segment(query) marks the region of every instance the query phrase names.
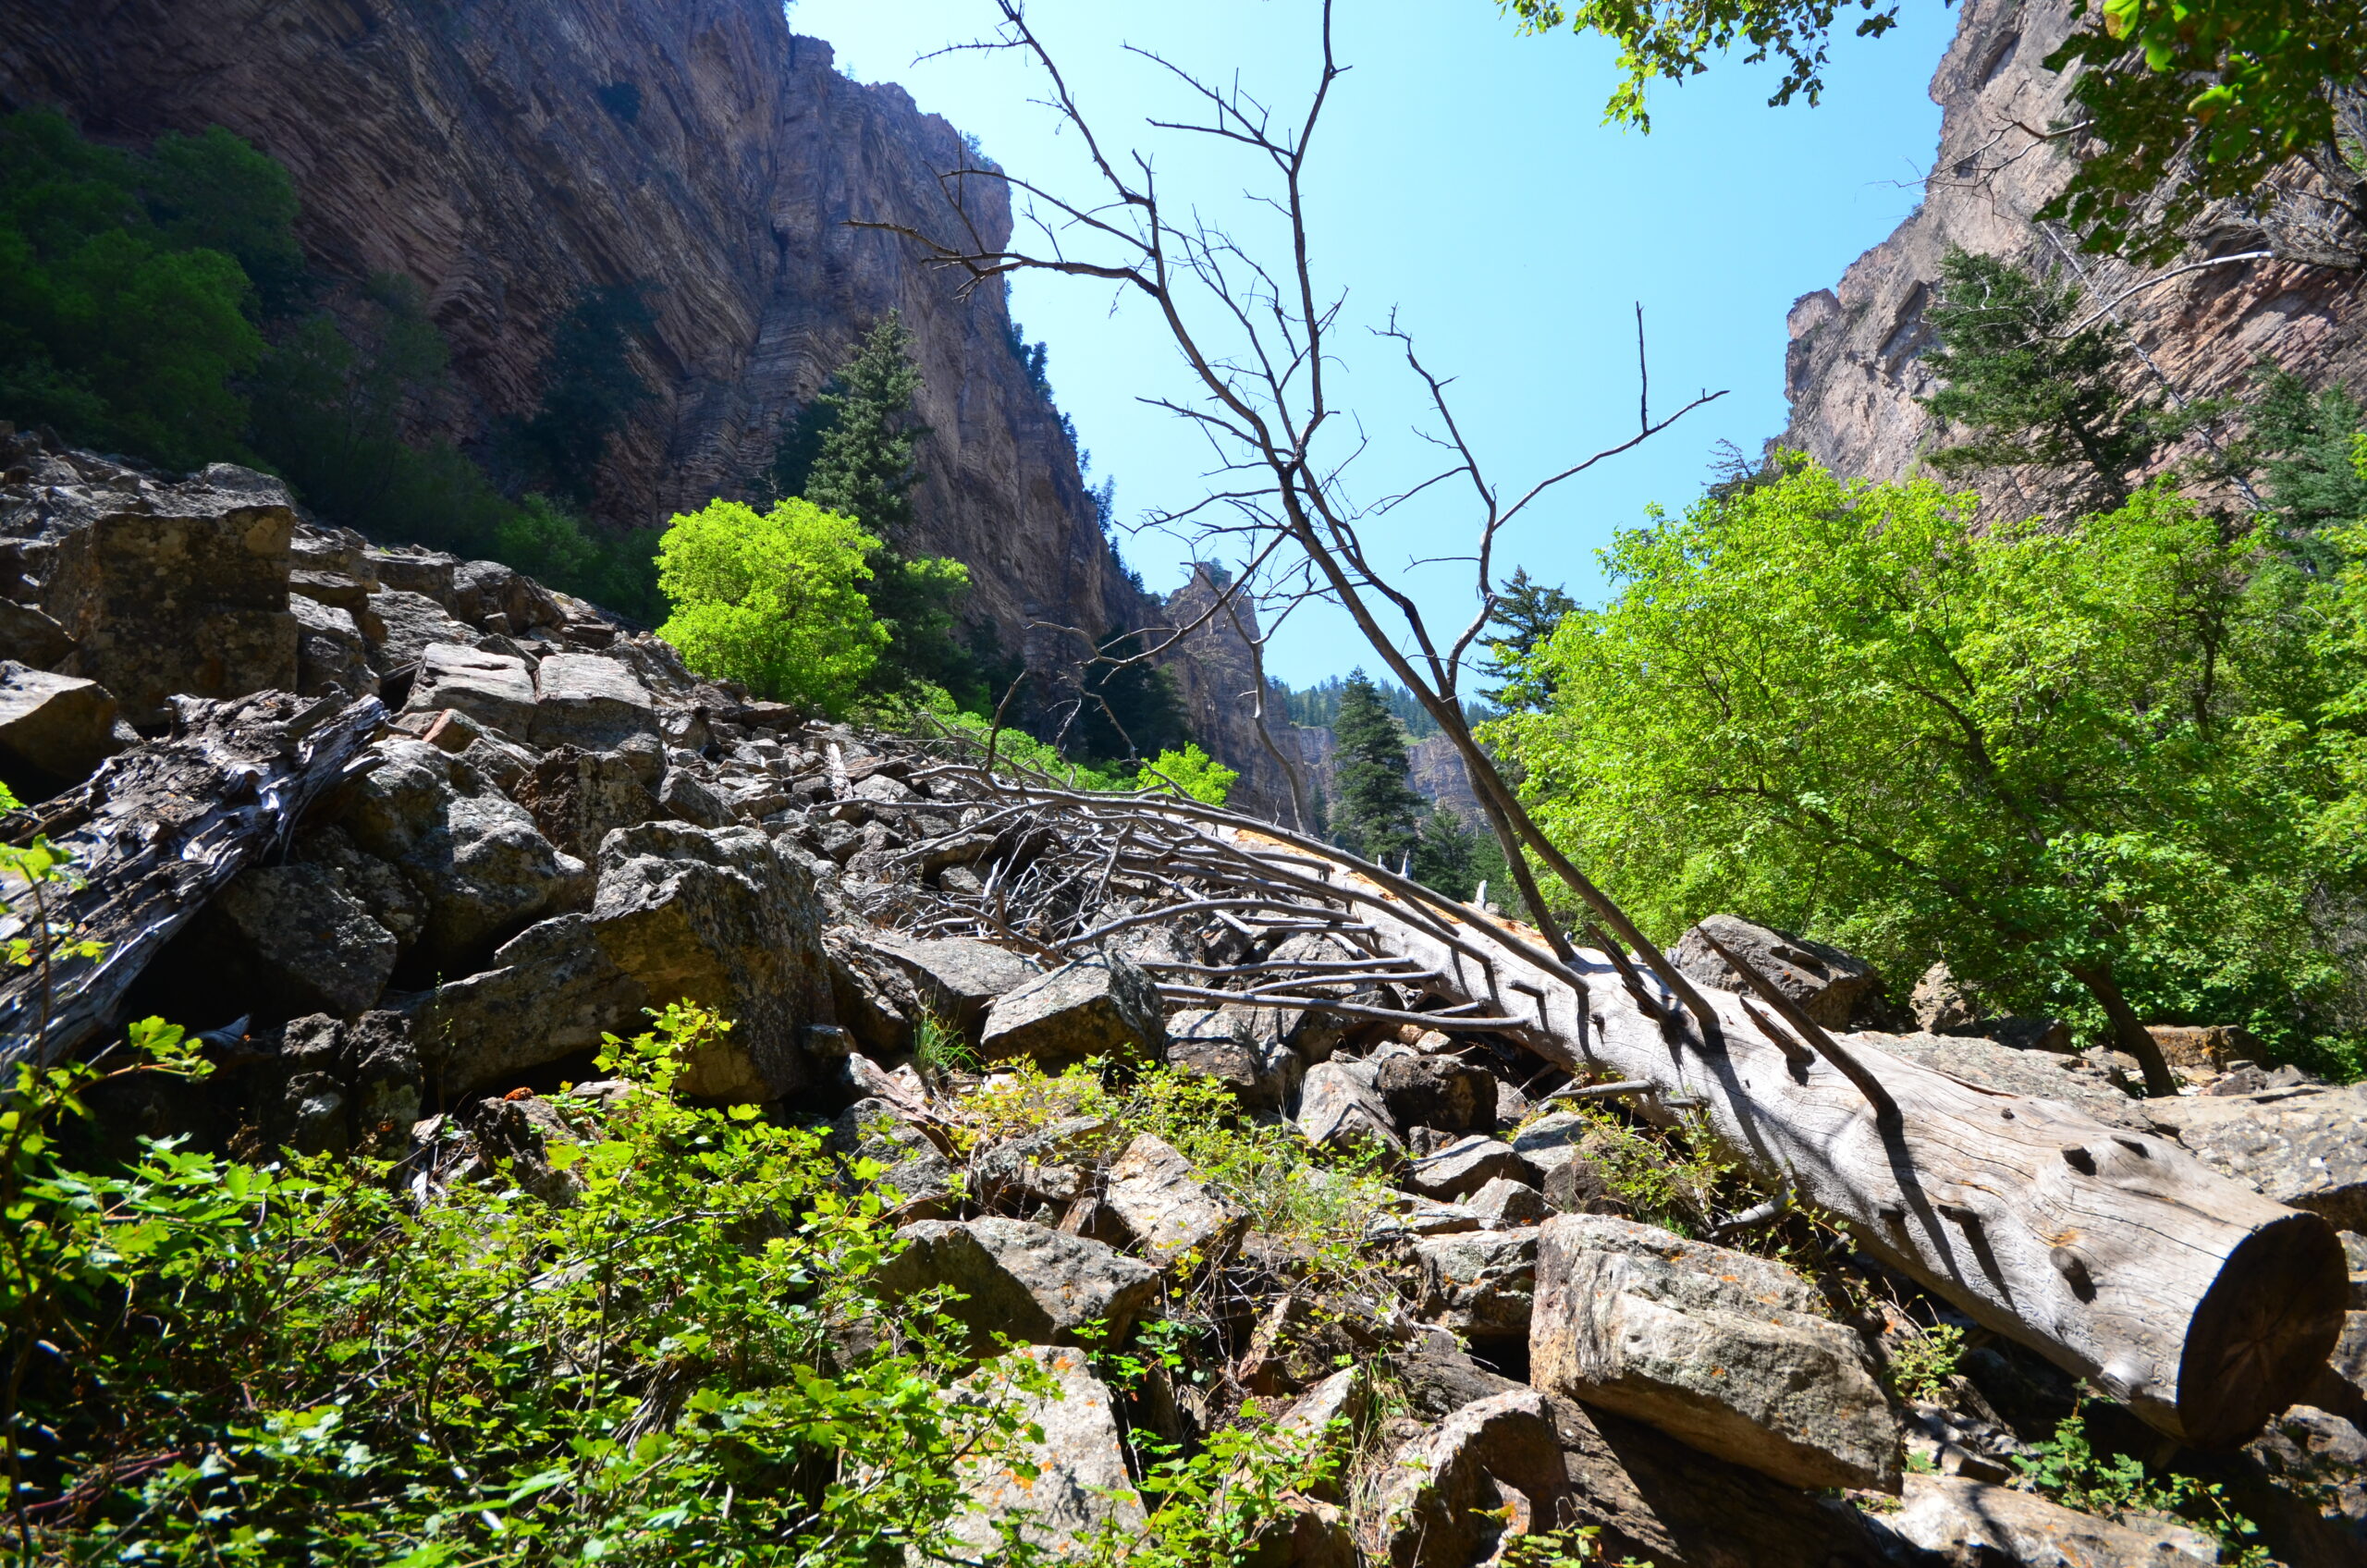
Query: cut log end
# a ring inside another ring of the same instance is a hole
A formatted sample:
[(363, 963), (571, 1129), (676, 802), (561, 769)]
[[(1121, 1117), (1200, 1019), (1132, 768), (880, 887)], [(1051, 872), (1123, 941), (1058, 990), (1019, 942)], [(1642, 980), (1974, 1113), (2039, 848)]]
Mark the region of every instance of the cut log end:
[(2260, 1227), (2230, 1254), (2191, 1322), (2181, 1358), (2177, 1416), (2183, 1437), (2196, 1448), (2229, 1449), (2250, 1439), (2267, 1419), (2300, 1399), (2332, 1353), (2344, 1323), (2349, 1285), (2344, 1254), (2333, 1228), (2317, 1214), (2296, 1212)]

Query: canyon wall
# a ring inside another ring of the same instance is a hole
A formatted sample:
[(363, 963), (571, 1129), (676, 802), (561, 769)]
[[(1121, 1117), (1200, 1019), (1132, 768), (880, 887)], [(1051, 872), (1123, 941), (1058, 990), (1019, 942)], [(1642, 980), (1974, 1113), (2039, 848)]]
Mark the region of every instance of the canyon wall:
[[(641, 282), (656, 322), (635, 353), (653, 397), (608, 448), (598, 508), (609, 520), (645, 527), (718, 495), (738, 495), (767, 464), (782, 421), (812, 397), (869, 325), (892, 307), (917, 334), (924, 438), (913, 549), (963, 559), (974, 570), (973, 614), (1040, 663), (1061, 656), (1032, 620), (1106, 628), (1147, 613), (1100, 533), (1060, 415), (1009, 349), (1001, 288), (961, 295), (951, 276), (924, 268), (915, 245), (848, 222), (875, 219), (945, 232), (960, 220), (938, 177), (971, 161), (959, 132), (892, 85), (859, 85), (835, 71), (828, 44), (792, 35), (778, 0), (18, 0), (0, 9), (0, 104), (60, 107), (94, 137), (128, 141), (222, 123), (285, 163), (304, 203), (299, 231), (316, 267), (349, 281), (388, 271), (419, 279), (453, 350), (458, 396), (430, 422), (464, 442), (537, 405), (552, 328), (590, 288)], [(998, 181), (971, 178), (962, 203), (989, 244), (1009, 233), (1009, 204)]]
[[(1808, 294), (1792, 307), (1786, 374), (1791, 423), (1778, 444), (1802, 449), (1840, 473), (1888, 480), (1907, 473), (1932, 436), (1932, 422), (1915, 400), (1936, 386), (1919, 356), (1932, 341), (1923, 315), (1948, 247), (2077, 269), (2100, 306), (2160, 275), (2074, 252), (2067, 236), (2035, 223), (2032, 215), (2068, 178), (2068, 161), (2029, 133), (2064, 119), (2067, 83), (2041, 63), (2073, 30), (2069, 0), (1964, 0), (1958, 33), (1934, 75), (1930, 94), (1944, 109), (1942, 134), (1919, 210), (1848, 268), (1835, 288)], [(2367, 386), (2367, 274), (2322, 266), (2261, 260), (2198, 269), (2127, 295), (2116, 308), (2145, 358), (2134, 374), (2191, 399), (2241, 392), (2255, 365), (2269, 356), (2313, 385)], [(2223, 215), (2198, 255), (2230, 255), (2262, 247), (2262, 236), (2235, 214)], [(2011, 476), (2002, 476), (1997, 500), (2012, 503)]]

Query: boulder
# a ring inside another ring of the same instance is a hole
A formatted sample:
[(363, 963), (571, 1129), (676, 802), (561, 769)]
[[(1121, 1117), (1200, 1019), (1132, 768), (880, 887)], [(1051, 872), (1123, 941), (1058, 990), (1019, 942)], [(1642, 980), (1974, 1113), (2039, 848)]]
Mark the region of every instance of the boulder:
[(1243, 1106), (1253, 1110), (1280, 1111), (1295, 1096), (1306, 1068), (1270, 1025), (1274, 1010), (1227, 1006), (1213, 1010), (1190, 1010), (1167, 1020), (1167, 1063), (1180, 1071), (1214, 1079), (1227, 1085)]
[(299, 626), (297, 669), (298, 691), (301, 695), (315, 696), (337, 691), (354, 695), (376, 695), (380, 683), (368, 660), (367, 643), (351, 612), (305, 596), (292, 595), (288, 603)]
[(1950, 1568), (2167, 1568), (2220, 1562), (2218, 1543), (2198, 1531), (2163, 1520), (2131, 1514), (2118, 1522), (2072, 1511), (2033, 1494), (1960, 1476), (1916, 1474), (1904, 1476), (1901, 1508), (1878, 1519), (1881, 1526)]
[(1237, 1206), (1208, 1190), (1182, 1153), (1152, 1134), (1137, 1134), (1110, 1167), (1101, 1202), (1122, 1221), (1148, 1258), (1161, 1268), (1191, 1252), (1213, 1256), (1228, 1249), (1246, 1225), (1246, 1215)]
[[(963, 1385), (966, 1399), (1012, 1403), (1019, 1427), (1009, 1447), (990, 1441), (955, 1461), (965, 1505), (947, 1525), (960, 1562), (982, 1564), (1007, 1561), (1000, 1524), (1022, 1515), (1017, 1527), (1021, 1539), (1053, 1562), (1086, 1559), (1096, 1539), (1112, 1532), (1122, 1541), (1144, 1529), (1147, 1518), (1128, 1471), (1110, 1390), (1088, 1371), (1084, 1354), (1075, 1349), (1028, 1346), (982, 1368)], [(1011, 1358), (1029, 1360), (1058, 1385), (1050, 1395), (1018, 1394), (1012, 1384)], [(1029, 1428), (1041, 1429), (1041, 1442), (1027, 1441)]]
[(636, 759), (617, 752), (586, 752), (563, 744), (541, 758), (510, 787), (511, 798), (532, 815), (540, 831), (562, 851), (586, 860), (594, 858), (607, 832), (656, 819), (665, 814), (658, 801), (644, 784), (644, 771)]
[(663, 810), (674, 817), (700, 827), (720, 827), (733, 821), (732, 814), (717, 792), (689, 769), (676, 766), (666, 774), (656, 797)]
[(399, 952), (398, 939), (343, 888), (332, 869), (311, 863), (251, 866), (227, 884), (200, 918), (196, 937), (223, 969), (218, 978), (252, 999), (254, 1010), (264, 1016), (285, 1018), (319, 1012), (350, 1018), (374, 1005), (393, 974)]
[(975, 1038), (983, 1025), (988, 1008), (1000, 998), (1039, 977), (1042, 972), (1035, 963), (1016, 953), (974, 938), (914, 939), (883, 931), (869, 937), (865, 946), (909, 974), (922, 1006), (963, 1035)]
[(434, 973), (465, 973), (484, 952), (540, 917), (586, 902), (592, 880), (583, 861), (561, 852), (542, 835), (529, 813), (502, 795), (476, 772), (429, 743), (393, 738), (373, 748), (380, 765), (345, 789), (337, 818), (354, 846), (398, 867), (419, 893), (427, 908), (412, 953)]
[(2212, 1169), (2257, 1189), (2275, 1201), (2322, 1214), (2340, 1231), (2367, 1231), (2367, 1085), (2363, 1082), (2336, 1087), (2298, 1086), (2250, 1094), (2166, 1098), (2144, 1102), (2146, 1113)]
[(1532, 1185), (1539, 1173), (1512, 1145), (1489, 1137), (1471, 1136), (1458, 1140), (1409, 1165), (1405, 1180), (1408, 1186), (1426, 1196), (1447, 1201), (1464, 1200), (1494, 1180), (1502, 1179)]
[(360, 621), (366, 632), (374, 621), (377, 629), (369, 645), (374, 666), (382, 675), (418, 666), (428, 647), (438, 644), (471, 646), (474, 634), (471, 628), (448, 615), (439, 601), (421, 594), (389, 588), (368, 596), (367, 619)]
[(166, 722), (174, 694), (218, 699), (297, 687), (298, 624), (288, 606), (289, 546), (296, 521), (283, 487), (264, 476), (219, 464), (182, 484), (145, 486), (134, 510), (102, 511), (58, 540), (43, 606), (75, 643), (60, 672), (94, 680), (117, 696), (129, 723), (141, 728)]
[(53, 669), (73, 652), (74, 645), (62, 626), (41, 609), (0, 596), (0, 657), (40, 669)]
[(909, 1119), (912, 1109), (901, 1100), (865, 1096), (831, 1119), (828, 1146), (844, 1158), (873, 1161), (882, 1169), (874, 1184), (883, 1190), (882, 1200), (900, 1217), (913, 1220), (941, 1219), (950, 1212), (960, 1197), (962, 1179), (937, 1143)]
[(1046, 1064), (1073, 1062), (1096, 1056), (1140, 1053), (1156, 1057), (1166, 1045), (1163, 1014), (1155, 984), (1131, 961), (1110, 952), (1091, 956), (1022, 985), (997, 998), (987, 1010), (980, 1038), (981, 1052), (988, 1060), (1024, 1056)]
[(614, 753), (628, 758), (644, 786), (656, 789), (665, 770), (664, 745), (656, 717), (655, 699), (625, 662), (595, 655), (555, 654), (543, 658), (536, 673), (538, 691), (529, 733), (521, 737), (539, 748), (572, 746), (588, 753)]
[(694, 1096), (751, 1102), (779, 1098), (810, 1081), (806, 1028), (832, 1023), (829, 975), (819, 946), (820, 912), (808, 874), (753, 828), (697, 829), (670, 822), (611, 832), (600, 851), (597, 893), (589, 913), (550, 919), (526, 931), (494, 955), (494, 969), (440, 987), (428, 1005), (435, 1025), (423, 1037), (432, 1075), (455, 1091), (479, 1087), (599, 1044), (603, 1031), (629, 1035), (647, 1027), (642, 1011), (685, 998), (712, 1009), (733, 1027), (694, 1057), (681, 1087)]
[(1975, 998), (1962, 986), (1944, 962), (1934, 962), (1919, 979), (1911, 995), (1908, 1009), (1919, 1031), (1941, 1035), (1966, 1033), (1978, 1027), (1982, 1011)]
[(1375, 1085), (1397, 1127), (1425, 1126), (1446, 1133), (1485, 1132), (1494, 1129), (1496, 1118), (1497, 1080), (1484, 1069), (1451, 1056), (1412, 1055), (1391, 1058), (1379, 1065)]
[(2207, 1076), (2226, 1071), (2234, 1061), (2256, 1060), (2261, 1046), (2243, 1027), (2225, 1025), (2148, 1025), (2147, 1032), (2173, 1068)]
[(535, 712), (535, 679), (522, 658), (454, 643), (437, 643), (423, 649), (405, 710), (412, 712), (455, 709), (484, 726), (521, 741), (528, 738)]
[(1677, 968), (1698, 983), (1742, 992), (1748, 984), (1708, 943), (1711, 937), (1772, 983), (1818, 1023), (1833, 1029), (1846, 1028), (1862, 1003), (1872, 1000), (1880, 986), (1871, 966), (1841, 949), (1726, 914), (1711, 915), (1686, 933), (1668, 955)]
[(1376, 1071), (1363, 1062), (1333, 1059), (1308, 1068), (1302, 1084), (1295, 1121), (1303, 1134), (1315, 1145), (1342, 1152), (1375, 1148), (1392, 1160), (1404, 1154), (1404, 1143), (1375, 1085)]
[(404, 1018), (392, 1011), (373, 1011), (349, 1023), (325, 1015), (301, 1016), (253, 1037), (264, 1059), (244, 1070), (250, 1098), (267, 1141), (309, 1153), (361, 1148), (382, 1153), (401, 1153), (421, 1110), (421, 1068)]
[(1486, 1229), (1502, 1230), (1539, 1225), (1551, 1212), (1543, 1194), (1536, 1188), (1501, 1176), (1490, 1181), (1466, 1199), (1464, 1206), (1478, 1216)]
[(109, 756), (124, 748), (129, 736), (119, 731), (117, 701), (106, 689), (91, 680), (47, 673), (13, 661), (0, 661), (0, 776), (23, 801), (34, 802), (85, 780)]
[(538, 627), (556, 627), (567, 619), (554, 596), (537, 582), (503, 563), (487, 560), (470, 560), (458, 563), (452, 570), (448, 606), (458, 617), (492, 632), (518, 635)]
[(390, 549), (367, 548), (363, 553), (361, 565), (385, 589), (426, 598), (442, 610), (451, 597), (458, 558), (450, 555), (416, 546), (399, 546)]
[(424, 925), (428, 904), (411, 882), (394, 865), (358, 848), (341, 827), (331, 825), (312, 828), (299, 837), (292, 858), (300, 863), (322, 865), (334, 877), (336, 885), (405, 947), (416, 941)]
[(1419, 1310), (1424, 1318), (1475, 1340), (1517, 1339), (1529, 1335), (1540, 1231), (1535, 1227), (1453, 1233), (1425, 1238), (1414, 1244), (1420, 1275)]
[(961, 1221), (927, 1220), (903, 1226), (897, 1233), (903, 1249), (880, 1268), (876, 1280), (884, 1296), (895, 1300), (942, 1287), (966, 1298), (950, 1303), (944, 1311), (970, 1330), (972, 1354), (993, 1354), (999, 1334), (1023, 1344), (1076, 1343), (1078, 1332), (1092, 1324), (1112, 1347), (1124, 1343), (1139, 1314), (1158, 1293), (1158, 1270), (1095, 1241), (1010, 1219), (987, 1218)]
[(1459, 1568), (1492, 1559), (1502, 1537), (1550, 1532), (1560, 1525), (1569, 1488), (1551, 1415), (1543, 1397), (1533, 1390), (1513, 1389), (1466, 1404), (1396, 1452), (1384, 1473), (1367, 1546), (1372, 1555), (1398, 1568)]
[(1895, 1487), (1900, 1472), (1902, 1428), (1880, 1385), (1873, 1359), (1857, 1334), (1818, 1313), (1819, 1299), (1810, 1285), (1779, 1263), (1683, 1239), (1653, 1227), (1603, 1216), (1566, 1215), (1551, 1219), (1539, 1232), (1534, 1307), (1529, 1328), (1530, 1376), (1536, 1386), (1648, 1422), (1695, 1447), (1799, 1487)]

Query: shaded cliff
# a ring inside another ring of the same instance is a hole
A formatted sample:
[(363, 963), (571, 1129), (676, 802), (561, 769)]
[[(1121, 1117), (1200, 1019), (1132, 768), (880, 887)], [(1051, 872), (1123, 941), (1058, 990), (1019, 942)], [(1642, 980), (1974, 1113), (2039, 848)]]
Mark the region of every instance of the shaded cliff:
[[(1932, 435), (1932, 422), (1914, 399), (1936, 385), (1919, 356), (1932, 343), (1924, 314), (1943, 256), (1951, 245), (2041, 265), (2071, 264), (2088, 278), (2090, 298), (2103, 303), (2157, 275), (2069, 251), (2067, 239), (2034, 225), (2031, 216), (2068, 177), (2067, 161), (2021, 130), (2062, 120), (2067, 82), (2041, 63), (2072, 29), (2069, 0), (1965, 0), (1957, 35), (1932, 79), (1931, 97), (1944, 108), (1942, 134), (1919, 211), (1848, 268), (1836, 287), (1806, 295), (1792, 308), (1786, 374), (1791, 423), (1781, 439), (1843, 474), (1889, 479), (1907, 473)], [(2265, 260), (2196, 270), (2129, 296), (2117, 308), (2147, 361), (2132, 374), (2161, 378), (2183, 398), (2239, 392), (2255, 364), (2270, 356), (2313, 386), (2367, 383), (2367, 274)], [(2264, 236), (2236, 214), (2224, 214), (2202, 253), (2226, 256), (2263, 247)]]
[[(566, 0), (538, 7), (466, 0), (30, 0), (0, 8), (0, 103), (60, 106), (94, 136), (128, 141), (222, 123), (286, 164), (304, 202), (300, 232), (314, 265), (345, 280), (389, 271), (418, 278), (452, 348), (458, 396), (422, 423), (466, 443), (537, 405), (552, 329), (589, 288), (642, 282), (656, 320), (634, 361), (655, 395), (609, 445), (597, 508), (609, 520), (643, 526), (742, 486), (767, 464), (779, 428), (883, 312), (901, 310), (926, 379), (913, 548), (963, 559), (974, 570), (973, 617), (992, 621), (1008, 650), (1055, 658), (1030, 619), (1107, 627), (1138, 616), (1140, 601), (1103, 541), (1058, 412), (1010, 350), (1000, 290), (955, 299), (951, 278), (924, 270), (907, 242), (846, 226), (853, 218), (945, 228), (954, 214), (937, 177), (967, 162), (960, 133), (893, 86), (857, 85), (834, 70), (828, 44), (791, 35), (778, 0)], [(990, 241), (1009, 232), (1008, 202), (993, 181), (971, 181), (966, 206)]]

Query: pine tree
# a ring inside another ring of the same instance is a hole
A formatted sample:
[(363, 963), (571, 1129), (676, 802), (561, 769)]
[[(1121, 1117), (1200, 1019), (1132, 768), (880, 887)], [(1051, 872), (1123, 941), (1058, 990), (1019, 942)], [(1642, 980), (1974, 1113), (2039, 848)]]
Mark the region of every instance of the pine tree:
[(1494, 690), (1482, 693), (1490, 704), (1507, 711), (1539, 711), (1549, 706), (1552, 693), (1549, 678), (1524, 670), (1524, 664), (1566, 616), (1578, 608), (1575, 600), (1560, 588), (1532, 582), (1524, 569), (1518, 569), (1503, 585), (1498, 603), (1490, 619), (1490, 629), (1501, 628), (1503, 634), (1489, 640), (1490, 671), (1501, 682)]
[(909, 494), (920, 476), (914, 466), (914, 448), (926, 429), (914, 422), (913, 403), (923, 379), (909, 352), (914, 337), (892, 309), (877, 324), (815, 402), (827, 415), (799, 494), (819, 507), (855, 519), (867, 533), (896, 545), (913, 520)]
[(1376, 686), (1359, 668), (1346, 680), (1333, 729), (1336, 749), (1334, 775), (1339, 797), (1332, 815), (1333, 841), (1351, 851), (1395, 867), (1415, 846), (1428, 802), (1412, 789), (1403, 730), (1388, 711)]

